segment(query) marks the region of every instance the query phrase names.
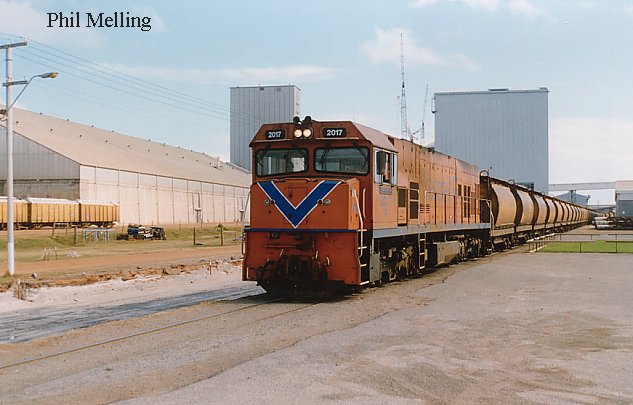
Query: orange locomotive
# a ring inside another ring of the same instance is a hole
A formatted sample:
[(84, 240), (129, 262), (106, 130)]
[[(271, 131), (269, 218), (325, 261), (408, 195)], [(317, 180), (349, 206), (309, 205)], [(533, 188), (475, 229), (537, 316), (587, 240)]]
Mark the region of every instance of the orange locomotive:
[(456, 258), (474, 257), (485, 254), (489, 244), (490, 224), (480, 221), (479, 174), (475, 166), (416, 144), (349, 121), (321, 122), (296, 117), (292, 123), (264, 124), (251, 142), (253, 153), (253, 182), (250, 195), (251, 213), (250, 227), (246, 229), (243, 280), (255, 280), (268, 291), (285, 292), (296, 290), (323, 290), (329, 287), (375, 285), (401, 277), (421, 273), (426, 265), (447, 263)]

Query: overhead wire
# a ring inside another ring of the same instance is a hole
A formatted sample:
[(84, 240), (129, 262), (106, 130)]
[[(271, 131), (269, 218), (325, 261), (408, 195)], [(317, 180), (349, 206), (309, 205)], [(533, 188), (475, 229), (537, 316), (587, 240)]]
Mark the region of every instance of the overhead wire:
[[(203, 111), (197, 111), (187, 107), (183, 104), (173, 103), (157, 98), (150, 98), (124, 88), (119, 87), (104, 83), (89, 76), (84, 76), (68, 70), (58, 69), (58, 71), (66, 75), (70, 75), (103, 87), (107, 88), (129, 95), (143, 99), (147, 101), (150, 101), (158, 103), (171, 107), (197, 114), (204, 115), (209, 117), (227, 120), (227, 118), (223, 116), (211, 114)], [(13, 57), (17, 59), (23, 59), (38, 64), (43, 64), (35, 60), (21, 55)]]
[[(52, 85), (45, 82), (41, 82), (37, 86), (46, 90), (44, 91), (52, 91), (64, 93), (75, 98), (78, 98), (86, 100), (93, 104), (125, 112), (129, 112), (129, 109), (116, 103), (108, 103), (97, 97), (82, 92), (72, 91), (65, 88)], [(208, 130), (208, 127), (201, 123), (197, 123), (191, 120), (182, 120), (172, 116), (167, 116), (164, 114), (159, 113), (154, 110), (145, 109), (137, 106), (135, 110), (143, 112), (145, 114), (150, 115), (158, 119), (162, 120), (177, 121), (181, 125), (194, 129), (201, 130)]]
[[(55, 66), (55, 69), (69, 75), (115, 91), (141, 98), (147, 101), (155, 102), (195, 114), (217, 119), (226, 120), (233, 118), (255, 122), (261, 121), (260, 117), (250, 114), (231, 112), (230, 108), (216, 103), (156, 84), (99, 64), (31, 39), (27, 39), (31, 46), (23, 48), (25, 52), (15, 53), (14, 56), (46, 67)], [(25, 38), (10, 35), (11, 37), (23, 39)], [(60, 65), (67, 69), (59, 69)], [(8, 38), (0, 38), (7, 40), (13, 40)], [(30, 57), (24, 56), (26, 52)], [(80, 74), (88, 72), (88, 75)]]

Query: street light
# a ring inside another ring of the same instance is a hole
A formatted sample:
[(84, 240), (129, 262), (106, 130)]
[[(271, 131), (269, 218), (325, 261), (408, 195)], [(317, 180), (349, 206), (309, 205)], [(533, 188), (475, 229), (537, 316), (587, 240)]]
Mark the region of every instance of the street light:
[(6, 114), (9, 109), (13, 107), (13, 106), (23, 93), (34, 78), (55, 78), (60, 74), (57, 72), (48, 72), (41, 74), (32, 76), (29, 80), (14, 81), (10, 81), (9, 82), (7, 78), (7, 83), (3, 83), (3, 87), (7, 87), (17, 85), (25, 85), (15, 98), (11, 104), (7, 108), (4, 112)]
[[(12, 81), (12, 48), (22, 46), (26, 46), (28, 42), (20, 42), (0, 46), (0, 49), (6, 49), (6, 81), (3, 85), (6, 89), (6, 108), (5, 115), (7, 123), (6, 126), (7, 150), (7, 248), (8, 274), (12, 276), (15, 272), (14, 239), (14, 220), (13, 197), (13, 129), (12, 107), (33, 79), (38, 78), (54, 78), (58, 76), (58, 72), (50, 72), (33, 76), (28, 80), (16, 81)], [(24, 87), (17, 96), (15, 100), (12, 101), (11, 87), (15, 85), (23, 85)]]

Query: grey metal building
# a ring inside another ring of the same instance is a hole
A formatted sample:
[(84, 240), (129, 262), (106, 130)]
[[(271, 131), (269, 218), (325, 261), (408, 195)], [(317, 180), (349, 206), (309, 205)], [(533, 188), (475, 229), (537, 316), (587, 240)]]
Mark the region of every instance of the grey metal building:
[(294, 116), (300, 116), (300, 89), (293, 85), (277, 86), (233, 87), (230, 90), (230, 162), (250, 171), (252, 167), (251, 157), (250, 142), (262, 124), (274, 122), (290, 122)]
[[(14, 108), (14, 195), (18, 198), (41, 197), (100, 202), (118, 203), (122, 224), (136, 223), (145, 224), (227, 223), (240, 221), (242, 211), (246, 210), (251, 177), (247, 171), (206, 154), (105, 130), (19, 109)], [(4, 125), (0, 131), (0, 161), (6, 162), (6, 130)], [(0, 192), (6, 192), (6, 165), (0, 165)]]
[(585, 206), (587, 207), (590, 196), (581, 194), (579, 194), (575, 191), (570, 191), (566, 193), (561, 195), (556, 195), (555, 197), (561, 200), (569, 202), (575, 204)]
[(477, 165), (480, 170), (489, 170), (492, 176), (529, 186), (541, 192), (548, 192), (548, 89), (543, 87), (535, 90), (492, 89), (487, 91), (457, 92), (439, 92), (434, 94), (435, 134), (435, 149)]
[(616, 203), (616, 216), (621, 217), (633, 217), (633, 181), (616, 181), (615, 197)]

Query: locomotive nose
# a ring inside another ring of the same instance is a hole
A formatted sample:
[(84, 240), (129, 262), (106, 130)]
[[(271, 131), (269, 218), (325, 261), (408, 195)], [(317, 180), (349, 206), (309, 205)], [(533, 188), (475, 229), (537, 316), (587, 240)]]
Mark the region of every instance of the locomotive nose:
[(250, 226), (254, 228), (260, 227), (265, 228), (306, 230), (347, 230), (358, 229), (360, 221), (358, 203), (358, 181), (354, 179), (346, 180), (326, 179), (320, 180), (298, 179), (260, 181), (251, 187), (253, 218)]
[(349, 269), (359, 268), (357, 249), (358, 233), (362, 222), (358, 199), (358, 179), (341, 180), (333, 179), (312, 180), (308, 179), (286, 179), (257, 182), (251, 189), (251, 226), (248, 230), (246, 256), (248, 265), (244, 270), (244, 279), (257, 281), (267, 289), (282, 285), (294, 288), (298, 286), (313, 287), (334, 281), (349, 284), (359, 283)]

